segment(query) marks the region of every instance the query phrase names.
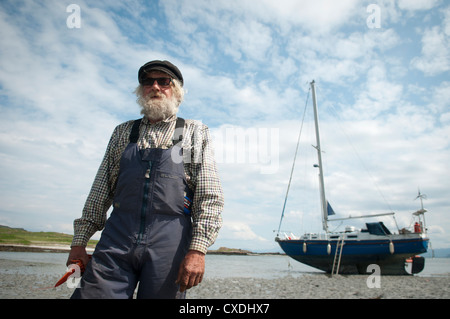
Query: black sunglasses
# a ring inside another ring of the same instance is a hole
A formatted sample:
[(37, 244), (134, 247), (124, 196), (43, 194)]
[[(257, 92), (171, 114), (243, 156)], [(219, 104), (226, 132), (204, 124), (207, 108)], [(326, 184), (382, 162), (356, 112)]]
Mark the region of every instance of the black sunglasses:
[(141, 84), (147, 86), (153, 86), (155, 81), (157, 82), (158, 86), (163, 87), (167, 87), (171, 85), (172, 79), (170, 78), (145, 78), (141, 80)]

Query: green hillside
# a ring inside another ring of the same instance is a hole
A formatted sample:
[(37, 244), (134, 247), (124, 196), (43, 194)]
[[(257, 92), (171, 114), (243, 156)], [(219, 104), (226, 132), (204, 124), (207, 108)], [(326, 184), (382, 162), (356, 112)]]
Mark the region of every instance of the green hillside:
[[(11, 228), (6, 226), (0, 225), (0, 244), (5, 245), (9, 244), (30, 245), (70, 245), (72, 241), (73, 236), (66, 234), (54, 232), (30, 232), (25, 230), (21, 228)], [(88, 247), (93, 247), (97, 244), (98, 240), (92, 240), (88, 242)]]

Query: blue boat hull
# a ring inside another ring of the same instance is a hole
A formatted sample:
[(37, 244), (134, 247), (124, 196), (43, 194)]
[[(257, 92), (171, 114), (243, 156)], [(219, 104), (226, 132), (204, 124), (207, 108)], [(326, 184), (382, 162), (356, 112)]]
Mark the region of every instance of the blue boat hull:
[[(391, 241), (386, 239), (374, 240), (345, 240), (339, 269), (339, 274), (368, 274), (367, 267), (372, 264), (379, 265), (382, 275), (407, 275), (405, 268), (405, 263), (406, 259), (426, 252), (428, 245), (428, 239), (417, 238), (402, 239), (392, 240), (393, 248), (392, 254), (389, 245)], [(300, 262), (329, 273), (331, 273), (335, 256), (337, 241), (319, 240), (286, 240), (276, 239), (280, 246), (287, 255)], [(329, 243), (331, 247), (327, 247)]]

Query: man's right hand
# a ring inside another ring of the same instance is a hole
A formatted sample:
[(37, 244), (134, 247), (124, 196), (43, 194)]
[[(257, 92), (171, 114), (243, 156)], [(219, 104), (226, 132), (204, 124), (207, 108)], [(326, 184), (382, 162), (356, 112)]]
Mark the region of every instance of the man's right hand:
[(86, 248), (82, 246), (72, 246), (71, 249), (66, 265), (66, 266), (70, 266), (68, 265), (71, 264), (71, 260), (76, 260), (78, 259), (82, 261), (84, 266), (85, 266), (88, 264), (89, 260), (89, 258), (86, 252)]

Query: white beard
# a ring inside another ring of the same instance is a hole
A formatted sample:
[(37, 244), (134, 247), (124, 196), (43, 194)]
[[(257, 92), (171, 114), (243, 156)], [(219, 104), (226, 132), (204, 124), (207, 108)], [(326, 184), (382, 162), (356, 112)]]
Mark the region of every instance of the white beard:
[(159, 121), (164, 120), (174, 115), (178, 112), (178, 101), (173, 96), (171, 99), (167, 98), (164, 94), (157, 94), (158, 97), (162, 97), (159, 99), (151, 99), (156, 93), (151, 93), (146, 96), (138, 96), (137, 102), (141, 107), (141, 114), (145, 116), (150, 120), (155, 121)]

